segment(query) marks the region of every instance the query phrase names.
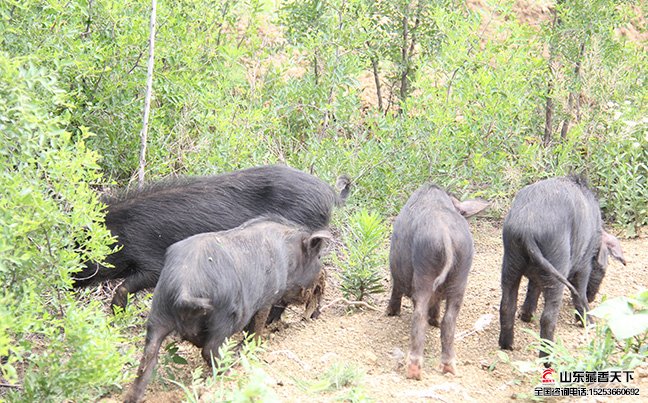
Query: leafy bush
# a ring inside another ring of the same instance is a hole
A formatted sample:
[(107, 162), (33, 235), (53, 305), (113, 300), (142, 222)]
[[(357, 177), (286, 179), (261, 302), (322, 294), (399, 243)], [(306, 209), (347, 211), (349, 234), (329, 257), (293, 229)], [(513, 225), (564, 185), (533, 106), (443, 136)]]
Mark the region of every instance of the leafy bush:
[(600, 319), (593, 329), (587, 329), (587, 343), (576, 349), (565, 346), (559, 339), (554, 342), (540, 339), (538, 335), (532, 332), (538, 341), (533, 348), (541, 347), (550, 354), (541, 360), (554, 364), (560, 371), (588, 371), (613, 369), (617, 368), (631, 369), (644, 362), (648, 352), (648, 291), (644, 291), (637, 296), (625, 297), (620, 297), (603, 301), (599, 306), (587, 313)]
[(296, 380), (298, 386), (308, 393), (319, 393), (338, 392), (334, 400), (336, 401), (363, 402), (372, 401), (366, 396), (366, 392), (361, 383), (365, 375), (364, 371), (356, 365), (335, 363), (322, 374), (318, 377), (319, 380), (312, 382), (307, 382)]
[[(264, 1), (160, 4), (148, 164), (148, 176), (216, 173), (258, 164), (282, 162), (334, 179), (342, 170), (362, 176), (357, 193), (368, 208), (392, 216), (405, 193), (426, 180), (492, 200), (504, 210), (517, 190), (532, 181), (573, 171), (586, 172), (597, 189), (607, 218), (625, 227), (630, 235), (648, 220), (643, 201), (646, 197), (645, 136), (646, 53), (641, 45), (615, 34), (612, 29), (636, 18), (637, 9), (628, 3), (614, 4), (608, 0), (584, 0), (559, 6), (561, 25), (541, 20), (538, 27), (519, 22), (511, 1), (485, 2), (483, 12), (475, 12), (463, 2), (445, 1), (414, 5), (404, 1), (381, 3), (358, 1), (288, 1), (277, 8)], [(0, 27), (6, 34), (0, 41), (13, 55), (31, 55), (56, 73), (71, 96), (55, 112), (66, 117), (66, 129), (76, 137), (87, 131), (98, 133), (84, 140), (102, 155), (101, 165), (107, 176), (125, 184), (135, 171), (145, 77), (148, 9), (146, 3), (65, 1), (40, 2), (28, 0), (3, 11)], [(568, 131), (545, 146), (542, 142), (548, 81), (552, 81), (556, 131), (569, 119)], [(376, 78), (383, 91), (384, 105), (366, 99), (366, 94), (376, 92)], [(623, 122), (637, 122), (631, 131)]]
[(358, 383), (358, 381), (365, 375), (356, 367), (349, 364), (334, 364), (322, 375), (323, 381), (320, 385), (314, 385), (311, 390), (323, 391), (338, 390)]
[(99, 303), (80, 304), (70, 296), (71, 277), (86, 259), (102, 261), (112, 240), (102, 223), (101, 205), (90, 186), (102, 179), (97, 164), (98, 155), (86, 147), (85, 141), (91, 134), (84, 128), (76, 142), (71, 142), (71, 134), (63, 129), (69, 124), (69, 114), (58, 115), (57, 109), (68, 102), (67, 94), (59, 88), (54, 74), (32, 62), (0, 53), (0, 140), (0, 272), (2, 319), (0, 323), (0, 353), (8, 358), (0, 362), (0, 369), (5, 379), (16, 383), (22, 374), (23, 392), (10, 394), (10, 400), (71, 399), (95, 399), (108, 389), (124, 380), (123, 366), (129, 359), (130, 350), (103, 314)]
[(380, 216), (363, 209), (348, 217), (348, 225), (342, 237), (347, 249), (342, 252), (343, 257), (340, 262), (341, 270), (341, 289), (344, 297), (361, 301), (370, 294), (378, 293), (383, 291), (383, 276), (380, 267), (384, 264), (385, 250), (384, 246), (387, 230)]
[(606, 218), (622, 225), (628, 236), (635, 236), (638, 228), (648, 224), (648, 206), (645, 202), (648, 198), (648, 119), (632, 115), (637, 112), (629, 105), (624, 105), (625, 113), (617, 111), (618, 115), (614, 126), (610, 132), (612, 138), (607, 139), (595, 138), (591, 139), (590, 146), (591, 159), (589, 165), (593, 183), (598, 190), (601, 207), (606, 214)]
[(239, 343), (233, 339), (227, 339), (219, 349), (220, 359), (212, 363), (212, 372), (209, 377), (203, 378), (201, 367), (194, 370), (192, 383), (189, 387), (176, 382), (184, 391), (186, 400), (190, 402), (207, 401), (222, 402), (277, 401), (278, 399), (270, 387), (270, 380), (267, 374), (263, 371), (261, 362), (258, 356), (263, 350), (262, 346), (253, 335), (245, 335), (241, 344), (242, 348), (238, 352), (236, 347)]
[(133, 347), (128, 345), (125, 338), (115, 331), (112, 318), (103, 314), (101, 303), (95, 300), (84, 306), (71, 299), (68, 304), (61, 306), (65, 315), (60, 318), (49, 318), (45, 328), (36, 333), (48, 345), (41, 345), (36, 339), (31, 345), (36, 354), (30, 355), (23, 380), (23, 388), (22, 393), (10, 396), (10, 400), (37, 401), (44, 398), (53, 399), (95, 400), (105, 394), (107, 390), (119, 388), (129, 379), (128, 373), (124, 372), (124, 363), (129, 362), (134, 352)]

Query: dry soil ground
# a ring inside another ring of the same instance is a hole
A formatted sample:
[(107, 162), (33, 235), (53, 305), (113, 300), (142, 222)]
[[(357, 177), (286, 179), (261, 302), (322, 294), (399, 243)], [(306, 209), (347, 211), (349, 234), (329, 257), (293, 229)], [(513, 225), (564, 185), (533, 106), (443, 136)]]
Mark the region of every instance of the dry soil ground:
[[(430, 328), (427, 333), (423, 379), (419, 381), (405, 379), (402, 363), (409, 344), (411, 302), (405, 298), (401, 317), (387, 317), (384, 312), (389, 296), (389, 285), (384, 293), (377, 295), (373, 302), (381, 309), (348, 312), (343, 303), (335, 303), (339, 299), (338, 282), (334, 270), (330, 270), (327, 293), (323, 305), (328, 307), (318, 320), (300, 321), (297, 307), (286, 315), (284, 327), (267, 336), (266, 350), (261, 356), (273, 390), (281, 401), (334, 401), (349, 392), (349, 388), (330, 392), (313, 392), (303, 387), (321, 380), (324, 373), (336, 364), (352, 365), (364, 372), (356, 386), (368, 397), (378, 402), (459, 401), (504, 401), (531, 397), (535, 386), (540, 383), (541, 367), (533, 363), (537, 352), (528, 348), (535, 339), (522, 329), (539, 330), (538, 320), (528, 324), (516, 320), (515, 350), (508, 353), (511, 362), (526, 361), (531, 365), (529, 372), (520, 372), (515, 365), (501, 361), (498, 357), (498, 311), (500, 295), (499, 280), (502, 248), (501, 239), (501, 223), (479, 220), (471, 222), (475, 240), (475, 256), (462, 309), (457, 322), (457, 334), (471, 331), (478, 320), (488, 314), (492, 321), (481, 331), (472, 333), (456, 341), (455, 346), (458, 358), (458, 376), (443, 375), (436, 370), (440, 353), (439, 328)], [(612, 261), (600, 292), (592, 306), (596, 306), (604, 295), (611, 297), (633, 294), (648, 287), (648, 237), (645, 230), (639, 238), (622, 240), (627, 266)], [(584, 343), (586, 331), (574, 323), (571, 301), (566, 292), (556, 333), (567, 346), (575, 347)], [(179, 388), (155, 381), (148, 387), (147, 402), (179, 402), (184, 397)], [(589, 397), (577, 401), (648, 401), (648, 364), (644, 363), (637, 371), (632, 386), (640, 388), (642, 398), (618, 398), (596, 399)], [(189, 359), (187, 374), (197, 365), (201, 365), (198, 349), (183, 342), (180, 352)], [(521, 288), (519, 301), (521, 305), (525, 284)], [(390, 277), (385, 266), (385, 279)]]

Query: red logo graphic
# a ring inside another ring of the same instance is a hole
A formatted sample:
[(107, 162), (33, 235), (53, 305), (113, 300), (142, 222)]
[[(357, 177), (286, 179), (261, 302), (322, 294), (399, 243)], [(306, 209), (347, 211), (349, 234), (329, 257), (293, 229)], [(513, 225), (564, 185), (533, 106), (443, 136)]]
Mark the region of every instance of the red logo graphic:
[(546, 368), (548, 369), (543, 370), (541, 381), (544, 384), (553, 384), (556, 382), (555, 381), (552, 376), (555, 372), (555, 370), (551, 368)]

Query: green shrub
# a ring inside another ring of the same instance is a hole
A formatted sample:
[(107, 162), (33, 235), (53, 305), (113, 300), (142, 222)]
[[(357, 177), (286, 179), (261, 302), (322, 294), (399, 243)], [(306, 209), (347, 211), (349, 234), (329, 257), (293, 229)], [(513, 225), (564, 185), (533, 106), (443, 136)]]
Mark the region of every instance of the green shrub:
[(565, 346), (559, 338), (554, 342), (540, 339), (535, 332), (529, 331), (537, 340), (532, 348), (542, 348), (550, 354), (541, 361), (552, 363), (560, 371), (589, 371), (614, 369), (618, 368), (631, 369), (644, 362), (648, 354), (648, 291), (644, 291), (637, 296), (625, 297), (620, 297), (603, 301), (599, 306), (587, 313), (599, 319), (593, 329), (587, 329), (585, 344), (575, 349)]
[(351, 402), (367, 402), (372, 400), (367, 397), (365, 389), (362, 384), (362, 380), (366, 375), (362, 369), (352, 364), (345, 364), (335, 363), (319, 376), (317, 381), (307, 382), (296, 379), (297, 385), (307, 393), (315, 393), (320, 394), (334, 392), (338, 392), (328, 400)]
[(259, 344), (253, 335), (245, 335), (241, 343), (242, 348), (237, 352), (237, 341), (233, 339), (227, 339), (219, 349), (220, 358), (213, 363), (212, 372), (208, 377), (203, 377), (202, 368), (194, 369), (192, 384), (188, 386), (176, 382), (184, 391), (186, 401), (192, 402), (205, 401), (223, 402), (278, 401), (278, 399), (270, 386), (270, 377), (263, 371), (261, 362), (258, 356), (263, 350), (263, 346)]
[(27, 360), (28, 364), (24, 376), (22, 393), (11, 396), (11, 400), (28, 401), (38, 401), (44, 398), (56, 400), (96, 400), (109, 390), (119, 388), (128, 381), (129, 375), (124, 370), (125, 363), (129, 362), (134, 353), (134, 349), (120, 333), (115, 331), (112, 316), (106, 316), (102, 311), (101, 302), (93, 301), (86, 305), (82, 305), (71, 299), (62, 307), (65, 316), (58, 318), (49, 318), (47, 326), (37, 333), (48, 344), (32, 343), (31, 347), (35, 349)]
[(91, 186), (102, 179), (97, 163), (98, 155), (86, 147), (85, 141), (91, 134), (84, 128), (76, 142), (71, 141), (71, 134), (64, 129), (69, 122), (69, 114), (58, 114), (58, 109), (68, 101), (68, 95), (58, 87), (56, 75), (28, 60), (10, 57), (5, 53), (0, 53), (0, 166), (0, 273), (2, 317), (0, 324), (0, 351), (9, 358), (0, 362), (1, 375), (10, 382), (17, 382), (21, 372), (23, 390), (9, 395), (9, 400), (77, 400), (96, 399), (116, 384), (121, 384), (125, 378), (122, 368), (129, 359), (129, 350), (120, 334), (104, 316), (100, 303), (80, 304), (69, 294), (73, 273), (79, 270), (83, 261), (89, 259), (101, 261), (108, 252), (112, 240), (104, 227), (101, 206)]
[(648, 225), (648, 206), (646, 202), (648, 198), (648, 120), (631, 115), (613, 130), (610, 138), (591, 138), (589, 152), (591, 153), (589, 168), (591, 179), (598, 192), (601, 207), (607, 219), (622, 225), (628, 236), (636, 236), (636, 230), (642, 226)]
[(379, 215), (363, 209), (348, 217), (348, 225), (343, 231), (343, 241), (347, 248), (341, 252), (343, 258), (339, 261), (342, 293), (345, 297), (361, 301), (371, 294), (383, 292), (383, 276), (380, 267), (384, 265), (385, 251), (384, 247), (387, 229)]

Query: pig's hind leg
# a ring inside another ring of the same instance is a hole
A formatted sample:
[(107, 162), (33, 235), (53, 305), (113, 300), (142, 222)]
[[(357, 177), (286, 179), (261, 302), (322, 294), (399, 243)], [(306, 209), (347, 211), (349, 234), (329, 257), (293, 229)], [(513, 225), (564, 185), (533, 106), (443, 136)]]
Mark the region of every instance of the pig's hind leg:
[(159, 351), (162, 342), (173, 329), (164, 327), (148, 324), (146, 338), (144, 353), (137, 372), (137, 377), (125, 397), (124, 402), (130, 403), (139, 402), (145, 394), (146, 387), (150, 380), (153, 370), (157, 363)]
[(441, 297), (439, 292), (435, 292), (430, 299), (428, 313), (428, 321), (429, 325), (439, 328), (440, 311)]
[[(544, 309), (540, 321), (540, 335), (542, 339), (553, 341), (554, 339), (554, 334), (559, 315), (560, 308), (562, 303), (563, 291), (565, 287), (562, 283), (555, 282), (558, 283), (551, 287), (545, 287), (543, 292), (545, 303)], [(539, 357), (542, 358), (549, 354), (541, 348), (539, 352)], [(545, 366), (549, 366), (546, 363)]]
[(401, 309), (401, 305), (403, 293), (397, 289), (397, 285), (393, 284), (392, 292), (387, 311), (387, 316), (396, 316), (400, 315)]
[(263, 334), (263, 331), (266, 325), (266, 322), (272, 309), (272, 305), (261, 308), (255, 315), (253, 320), (254, 322), (254, 326), (253, 330), (254, 332), (254, 336), (257, 342), (260, 341)]
[(537, 303), (541, 292), (543, 288), (533, 280), (529, 279), (527, 288), (527, 292), (525, 300), (521, 309), (520, 319), (525, 322), (531, 322), (534, 313), (537, 307)]
[(157, 283), (159, 276), (159, 271), (155, 272), (155, 271), (148, 270), (146, 271), (135, 271), (122, 282), (117, 288), (114, 293), (111, 303), (112, 308), (118, 307), (125, 308), (128, 300), (128, 294), (132, 294), (146, 288), (153, 288)]
[(420, 380), (421, 376), (425, 338), (428, 322), (428, 313), (430, 300), (432, 297), (431, 285), (430, 287), (422, 287), (422, 289), (415, 289), (412, 296), (412, 300), (414, 305), (414, 309), (412, 314), (411, 335), (409, 358), (409, 362), (407, 370), (407, 378)]
[(387, 316), (400, 316), (402, 299), (403, 295), (410, 296), (411, 278), (407, 279), (406, 272), (409, 271), (411, 277), (411, 266), (403, 262), (395, 252), (398, 248), (395, 246), (391, 246), (389, 259), (390, 271), (392, 275), (392, 291), (387, 310)]
[(440, 329), (441, 337), (441, 363), (440, 370), (444, 373), (449, 373), (456, 374), (454, 343), (457, 317), (462, 304), (464, 290), (458, 290), (456, 291), (452, 291), (446, 300), (446, 307)]
[(500, 326), (499, 345), (501, 349), (513, 350), (514, 331), (515, 315), (517, 305), (518, 291), (522, 275), (519, 267), (519, 263), (513, 264), (510, 257), (505, 252), (502, 268), (501, 283), (502, 295), (500, 305)]
[[(214, 311), (209, 319), (208, 332), (202, 351), (202, 356), (208, 365), (216, 364), (218, 368), (217, 362), (220, 357), (219, 349), (223, 344), (225, 342), (226, 338), (231, 336), (236, 332), (241, 330), (241, 328), (235, 329), (236, 315), (234, 308), (228, 309), (218, 309)], [(233, 312), (227, 315), (227, 311)]]
[(572, 291), (571, 294), (573, 303), (576, 310), (575, 319), (580, 326), (584, 325), (584, 319), (587, 318), (587, 323), (593, 323), (591, 317), (585, 315), (589, 309), (589, 306), (587, 298), (587, 290), (590, 279), (591, 267), (585, 267), (587, 268), (573, 270), (574, 274), (569, 280), (571, 284), (575, 287), (579, 294), (580, 295), (575, 295)]

